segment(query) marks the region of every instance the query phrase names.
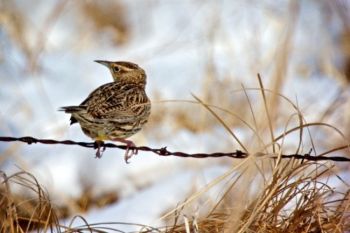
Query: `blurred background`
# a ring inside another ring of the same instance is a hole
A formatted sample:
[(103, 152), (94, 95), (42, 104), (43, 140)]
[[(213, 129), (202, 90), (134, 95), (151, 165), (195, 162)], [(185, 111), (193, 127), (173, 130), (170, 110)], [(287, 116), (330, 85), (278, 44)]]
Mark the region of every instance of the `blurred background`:
[[(243, 88), (259, 88), (257, 73), (261, 75), (265, 88), (284, 95), (297, 105), (307, 122), (326, 122), (340, 129), (346, 137), (350, 136), (349, 86), (350, 80), (350, 5), (348, 0), (324, 1), (259, 1), (139, 0), (106, 0), (102, 1), (82, 0), (50, 0), (44, 1), (24, 0), (0, 1), (0, 136), (28, 136), (61, 140), (90, 141), (82, 132), (78, 125), (69, 126), (69, 115), (56, 111), (62, 106), (79, 104), (94, 88), (113, 80), (108, 70), (92, 60), (132, 61), (144, 68), (148, 77), (147, 92), (152, 102), (152, 113), (148, 124), (141, 132), (131, 138), (139, 146), (143, 145), (158, 148), (167, 146), (170, 151), (201, 152), (233, 151), (242, 149), (221, 123), (193, 98), (192, 94), (209, 104), (227, 110), (218, 112), (219, 116), (251, 151), (258, 152), (253, 133), (242, 120), (250, 124), (264, 114), (261, 93), (255, 90), (244, 92)], [(18, 143), (0, 143), (0, 169), (8, 174), (24, 170), (32, 173), (49, 193), (52, 201), (61, 211), (61, 219), (68, 219), (79, 213), (90, 222), (112, 221), (157, 224), (157, 219), (206, 184), (229, 169), (235, 161), (228, 159), (188, 159), (156, 156), (150, 153), (140, 152), (126, 165), (123, 159), (124, 151), (108, 148), (101, 159), (96, 159), (94, 150), (79, 147), (58, 145), (29, 145)], [(295, 110), (285, 101), (270, 95), (270, 107), (276, 131), (280, 133), (294, 124), (288, 121)], [(344, 143), (343, 137), (318, 130), (313, 138), (316, 147), (323, 151)], [(292, 136), (290, 143), (286, 142), (286, 151), (296, 151)], [(200, 201), (192, 207), (196, 213), (204, 210)], [(311, 148), (305, 143), (305, 152)], [(347, 166), (339, 166), (345, 172)]]

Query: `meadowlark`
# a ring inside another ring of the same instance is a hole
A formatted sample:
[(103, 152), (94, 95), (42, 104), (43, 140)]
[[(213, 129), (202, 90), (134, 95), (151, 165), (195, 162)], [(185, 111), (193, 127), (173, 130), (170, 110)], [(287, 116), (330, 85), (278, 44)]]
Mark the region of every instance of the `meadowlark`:
[(126, 139), (141, 130), (142, 126), (148, 121), (151, 109), (151, 103), (145, 92), (146, 80), (146, 75), (144, 70), (136, 64), (130, 62), (120, 61), (115, 62), (99, 60), (94, 61), (109, 68), (114, 81), (103, 85), (94, 90), (79, 106), (66, 106), (59, 109), (71, 115), (70, 124), (79, 123), (83, 132), (98, 143), (96, 156), (100, 158), (102, 155), (100, 152), (100, 143), (103, 144), (103, 141), (108, 140), (121, 142), (127, 144), (127, 149), (125, 153), (125, 161), (127, 162), (129, 158), (138, 152), (133, 150), (130, 154), (129, 147), (136, 147), (132, 141)]

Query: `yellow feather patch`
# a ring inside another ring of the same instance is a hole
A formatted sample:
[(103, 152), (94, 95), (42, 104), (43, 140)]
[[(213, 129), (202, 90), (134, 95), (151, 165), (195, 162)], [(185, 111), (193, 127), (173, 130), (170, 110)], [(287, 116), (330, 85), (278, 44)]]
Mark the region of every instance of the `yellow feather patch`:
[(99, 134), (95, 139), (95, 140), (100, 141), (104, 141), (109, 139), (107, 135), (103, 135)]

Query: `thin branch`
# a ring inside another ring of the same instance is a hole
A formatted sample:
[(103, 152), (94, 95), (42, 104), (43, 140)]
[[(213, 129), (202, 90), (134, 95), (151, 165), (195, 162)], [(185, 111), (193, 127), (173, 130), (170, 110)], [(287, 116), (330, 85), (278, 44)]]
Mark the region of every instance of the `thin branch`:
[[(112, 143), (96, 142), (78, 142), (70, 140), (38, 139), (30, 136), (22, 137), (8, 137), (4, 136), (0, 137), (0, 141), (5, 142), (23, 142), (28, 144), (32, 144), (36, 143), (52, 145), (53, 144), (74, 145), (89, 148), (97, 149), (98, 147), (107, 148), (118, 148), (124, 150), (131, 150), (151, 152), (156, 154), (160, 156), (172, 156), (189, 158), (211, 158), (228, 157), (232, 158), (241, 159), (247, 158), (250, 154), (239, 150), (232, 152), (198, 153), (174, 152), (167, 150), (167, 147), (158, 148), (151, 148), (146, 146), (134, 147), (128, 147), (125, 145), (117, 145)], [(350, 162), (350, 158), (338, 156), (310, 156), (311, 150), (309, 153), (303, 154), (282, 154), (281, 158), (291, 158), (304, 160), (315, 161), (327, 161), (346, 162)], [(269, 158), (277, 159), (277, 155)]]

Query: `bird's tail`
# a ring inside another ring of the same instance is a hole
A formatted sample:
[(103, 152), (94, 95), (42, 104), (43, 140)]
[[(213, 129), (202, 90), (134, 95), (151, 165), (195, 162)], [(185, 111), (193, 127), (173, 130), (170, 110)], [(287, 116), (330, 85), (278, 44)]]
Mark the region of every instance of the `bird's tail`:
[[(82, 105), (80, 106), (65, 106), (60, 108), (59, 111), (64, 111), (65, 113), (69, 113), (71, 114), (80, 112), (86, 110), (86, 106)], [(76, 118), (72, 115), (70, 119), (70, 123), (71, 125), (78, 122)]]
[(86, 106), (82, 105), (80, 106), (65, 106), (60, 108), (59, 111), (64, 111), (66, 113), (73, 113), (80, 112), (86, 110)]

